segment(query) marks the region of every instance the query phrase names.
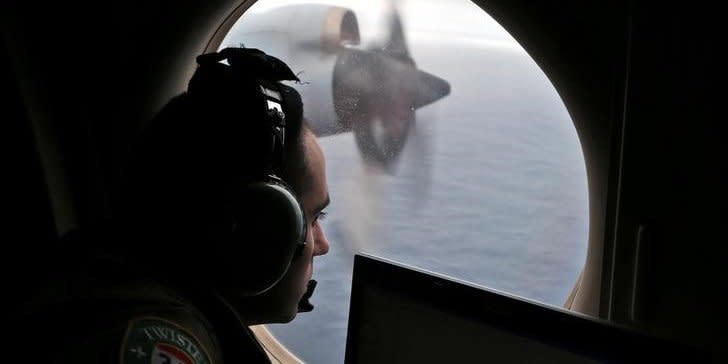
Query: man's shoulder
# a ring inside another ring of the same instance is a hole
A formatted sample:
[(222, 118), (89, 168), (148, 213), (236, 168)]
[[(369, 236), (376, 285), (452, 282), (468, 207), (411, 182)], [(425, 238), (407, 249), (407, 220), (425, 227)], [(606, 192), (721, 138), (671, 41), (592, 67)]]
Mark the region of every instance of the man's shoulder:
[(201, 364), (209, 364), (214, 363), (211, 349), (215, 346), (208, 332), (195, 330), (195, 323), (184, 322), (180, 320), (152, 315), (136, 316), (130, 320), (120, 345), (119, 356), (119, 362), (125, 364), (137, 364), (153, 362), (170, 363)]
[(97, 290), (81, 297), (40, 306), (17, 321), (11, 338), (15, 355), (27, 362), (82, 363), (141, 363), (158, 362), (204, 364), (220, 362), (217, 344), (212, 327), (193, 305), (161, 286), (146, 284), (134, 284)]

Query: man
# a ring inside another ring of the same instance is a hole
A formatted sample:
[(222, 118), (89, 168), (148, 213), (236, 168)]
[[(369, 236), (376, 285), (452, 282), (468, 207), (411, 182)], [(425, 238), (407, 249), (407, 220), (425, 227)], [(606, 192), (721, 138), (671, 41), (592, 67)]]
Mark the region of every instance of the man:
[(321, 223), (326, 214), (324, 210), (330, 201), (325, 174), (325, 161), (323, 153), (314, 135), (309, 128), (305, 127), (302, 134), (306, 169), (301, 196), (301, 201), (308, 224), (307, 244), (301, 257), (293, 261), (286, 274), (274, 287), (260, 295), (248, 300), (243, 299), (239, 306), (241, 319), (248, 325), (278, 322), (277, 323), (291, 322), (300, 308), (298, 304), (307, 292), (309, 282), (313, 273), (313, 257), (327, 254), (330, 247)]
[(313, 291), (313, 257), (326, 254), (330, 246), (320, 223), (329, 200), (323, 152), (303, 120), (303, 106), (298, 92), (278, 81), (297, 79), (284, 63), (255, 49), (228, 49), (198, 58), (199, 67), (189, 84), (188, 91), (170, 101), (147, 127), (136, 147), (113, 225), (99, 234), (87, 234), (65, 245), (79, 247), (58, 260), (70, 268), (51, 285), (53, 298), (40, 297), (21, 321), (19, 336), (33, 337), (34, 327), (43, 327), (44, 337), (52, 337), (42, 349), (34, 351), (35, 340), (21, 341), (14, 352), (33, 353), (36, 361), (59, 363), (269, 363), (269, 359), (247, 325), (288, 322), (313, 308), (308, 300)]

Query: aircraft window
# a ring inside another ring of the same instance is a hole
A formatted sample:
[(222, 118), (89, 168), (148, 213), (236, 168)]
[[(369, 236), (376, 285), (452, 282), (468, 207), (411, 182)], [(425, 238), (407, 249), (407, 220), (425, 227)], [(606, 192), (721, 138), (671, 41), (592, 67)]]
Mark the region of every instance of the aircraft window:
[(303, 81), (294, 85), (302, 94), (306, 114), (324, 149), (332, 203), (324, 226), (332, 246), (329, 254), (316, 260), (315, 278), (320, 282), (312, 301), (317, 306), (313, 313), (299, 315), (292, 324), (268, 326), (285, 345), (308, 363), (343, 363), (353, 253), (363, 251), (550, 304), (563, 305), (585, 263), (587, 243), (588, 213), (586, 169), (577, 133), (564, 105), (548, 78), (519, 44), (496, 22), (470, 1), (320, 1), (260, 0), (243, 14), (220, 45), (259, 48), (286, 61)]

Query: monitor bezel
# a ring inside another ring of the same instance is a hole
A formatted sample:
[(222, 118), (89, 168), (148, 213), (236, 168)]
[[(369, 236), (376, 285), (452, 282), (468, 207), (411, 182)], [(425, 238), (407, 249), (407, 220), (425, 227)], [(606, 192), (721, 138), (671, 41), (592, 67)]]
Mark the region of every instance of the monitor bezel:
[(440, 311), (493, 327), (583, 356), (596, 357), (605, 362), (612, 363), (673, 360), (680, 358), (694, 362), (699, 359), (695, 350), (633, 328), (570, 311), (563, 308), (538, 302), (387, 259), (367, 254), (355, 254), (345, 354), (345, 364), (357, 364), (359, 333), (357, 328), (361, 326), (362, 294), (365, 284), (375, 285), (380, 289), (421, 302), (426, 302), (428, 306)]

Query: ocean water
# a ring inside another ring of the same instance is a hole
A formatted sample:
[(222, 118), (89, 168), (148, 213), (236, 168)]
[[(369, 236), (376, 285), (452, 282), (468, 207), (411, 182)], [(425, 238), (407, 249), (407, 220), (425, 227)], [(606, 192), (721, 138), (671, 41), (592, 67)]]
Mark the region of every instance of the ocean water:
[(465, 39), (440, 39), (434, 36), (418, 36), (411, 39), (411, 50), (419, 67), (450, 82), (453, 93), (444, 99), (418, 110), (416, 129), (409, 139), (394, 175), (373, 172), (364, 166), (351, 133), (320, 139), (327, 161), (327, 171), (332, 202), (324, 226), (331, 244), (329, 255), (315, 259), (315, 276), (319, 284), (312, 300), (317, 309), (285, 325), (269, 325), (274, 334), (295, 353), (308, 363), (343, 363), (353, 257), (356, 252), (366, 252), (549, 304), (561, 306), (572, 288), (585, 261), (588, 227), (587, 183), (584, 161), (579, 141), (567, 111), (547, 77), (521, 48), (497, 43), (480, 43)]

